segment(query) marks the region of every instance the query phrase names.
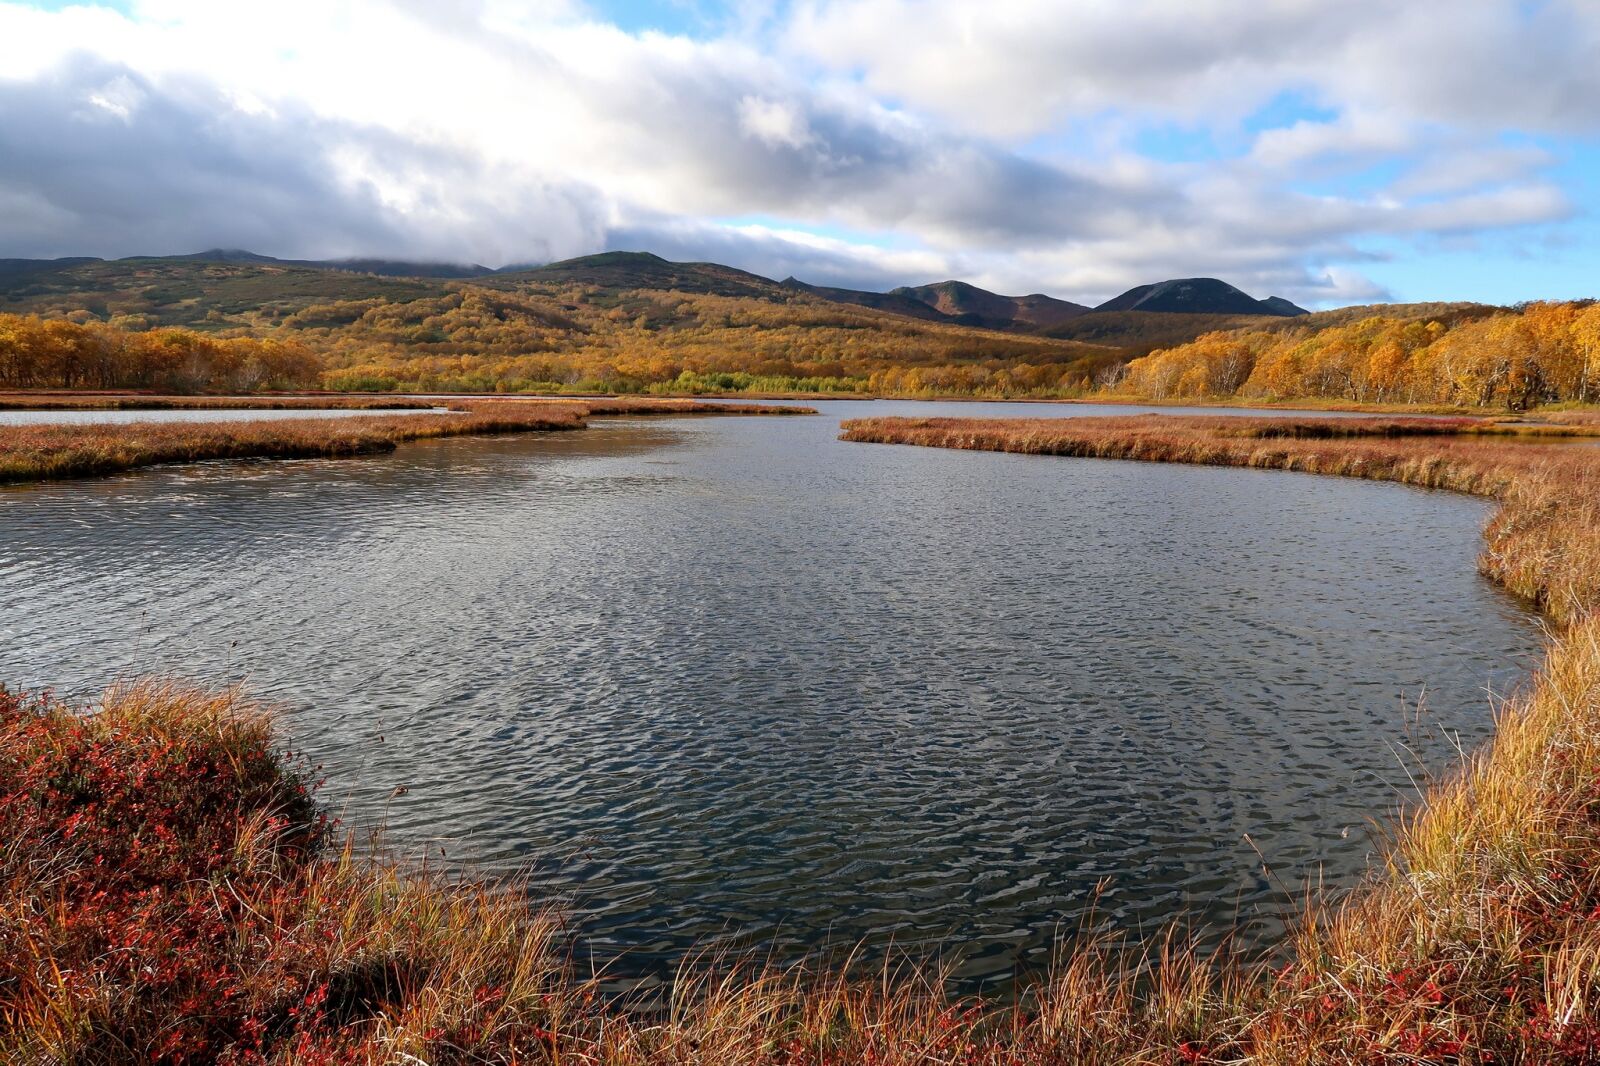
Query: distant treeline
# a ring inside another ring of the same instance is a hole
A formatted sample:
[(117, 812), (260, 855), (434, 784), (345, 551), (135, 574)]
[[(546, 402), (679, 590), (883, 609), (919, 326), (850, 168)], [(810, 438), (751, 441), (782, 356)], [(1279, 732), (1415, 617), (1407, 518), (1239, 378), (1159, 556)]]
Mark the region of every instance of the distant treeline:
[(1547, 402), (1600, 402), (1600, 303), (1582, 302), (1533, 302), (1508, 310), (1482, 309), (1482, 313), (1439, 319), (1404, 319), (1378, 315), (1332, 326), (1215, 332), (1132, 361), (1114, 391), (1158, 399), (1248, 397), (1285, 399), (1312, 398), (1372, 403), (1528, 407)]
[(725, 392), (858, 393), (904, 396), (1068, 397), (1103, 389), (1152, 399), (1301, 398), (1363, 403), (1527, 407), (1549, 402), (1600, 403), (1600, 303), (1530, 303), (1510, 309), (1458, 304), (1344, 310), (1214, 332), (1126, 363), (1114, 349), (928, 323), (807, 299), (784, 303), (672, 292), (614, 294), (581, 290), (514, 294), (465, 289), (437, 296), (389, 302), (380, 299), (311, 305), (289, 316), (221, 328), (145, 328), (128, 318), (102, 322), (86, 312), (47, 317), (0, 314), (0, 388), (146, 389), (185, 393), (320, 388), (347, 391), (710, 393)]
[(97, 323), (80, 324), (69, 320), (0, 314), (0, 387), (18, 389), (41, 388), (78, 389), (152, 389), (176, 392), (243, 392), (314, 387), (320, 384), (324, 361), (304, 345), (290, 341), (244, 337), (223, 338), (180, 328), (135, 332)]

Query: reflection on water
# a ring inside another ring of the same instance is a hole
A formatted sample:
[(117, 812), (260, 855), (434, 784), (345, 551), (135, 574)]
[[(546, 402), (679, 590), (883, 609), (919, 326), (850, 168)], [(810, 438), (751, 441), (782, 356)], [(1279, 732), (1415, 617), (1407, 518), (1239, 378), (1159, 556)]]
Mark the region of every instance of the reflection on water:
[[(1396, 486), (1285, 474), (848, 444), (835, 440), (837, 419), (875, 413), (941, 413), (942, 405), (826, 403), (823, 418), (607, 421), (584, 433), (424, 442), (379, 459), (202, 465), (0, 492), (0, 676), (15, 684), (91, 692), (114, 674), (165, 672), (247, 686), (284, 704), (295, 743), (327, 766), (330, 795), (361, 825), (386, 816), (394, 840), (500, 868), (531, 867), (544, 890), (570, 899), (588, 952), (633, 976), (663, 972), (694, 943), (731, 942), (789, 956), (824, 942), (946, 946), (966, 979), (999, 978), (1045, 959), (1057, 927), (1075, 928), (1102, 879), (1101, 913), (1131, 930), (1181, 915), (1269, 931), (1289, 886), (1317, 873), (1350, 884), (1371, 849), (1364, 826), (1407, 794), (1407, 746), (1437, 761), (1450, 749), (1441, 730), (1472, 746), (1490, 730), (1489, 688), (1513, 685), (1537, 644), (1531, 620), (1473, 572), (1486, 503)], [(1412, 729), (1406, 705), (1427, 688), (1427, 729)]]

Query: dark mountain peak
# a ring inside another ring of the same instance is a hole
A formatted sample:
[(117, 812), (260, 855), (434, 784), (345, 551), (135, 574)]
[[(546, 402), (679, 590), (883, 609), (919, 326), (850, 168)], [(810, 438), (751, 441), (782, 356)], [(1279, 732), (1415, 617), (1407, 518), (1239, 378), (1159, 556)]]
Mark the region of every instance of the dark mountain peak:
[(561, 261), (526, 270), (500, 275), (542, 283), (587, 285), (608, 289), (652, 289), (734, 296), (758, 296), (772, 298), (778, 294), (780, 287), (768, 278), (721, 264), (697, 262), (673, 262), (649, 252), (611, 251)]
[(959, 280), (948, 280), (920, 286), (896, 288), (891, 294), (917, 300), (962, 323), (998, 329), (1033, 329), (1056, 325), (1087, 312), (1087, 307), (1041, 294), (1018, 297), (1003, 296)]
[(783, 288), (807, 293), (834, 302), (872, 308), (926, 321), (947, 321), (948, 317), (932, 306), (896, 291), (887, 293), (813, 285), (790, 276), (780, 283)]
[(1255, 299), (1232, 285), (1215, 278), (1189, 278), (1169, 280), (1136, 287), (1097, 307), (1094, 311), (1146, 311), (1153, 312), (1284, 316), (1294, 313)]
[(1304, 309), (1284, 298), (1276, 296), (1272, 296), (1259, 301), (1265, 306), (1271, 308), (1273, 313), (1286, 317), (1294, 317), (1311, 314), (1308, 310)]
[(176, 261), (203, 261), (233, 263), (272, 264), (284, 262), (274, 257), (259, 254), (243, 249), (214, 248), (209, 250), (183, 255), (160, 257)]
[(633, 267), (641, 268), (669, 267), (675, 265), (655, 253), (638, 251), (624, 251), (620, 250), (592, 254), (559, 261), (547, 266), (567, 266), (573, 268)]

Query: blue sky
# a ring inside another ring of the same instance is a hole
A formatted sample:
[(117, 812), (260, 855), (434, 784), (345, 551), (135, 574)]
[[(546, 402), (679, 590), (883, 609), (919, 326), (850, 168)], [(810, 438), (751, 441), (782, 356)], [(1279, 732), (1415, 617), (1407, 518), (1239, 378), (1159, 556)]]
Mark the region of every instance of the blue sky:
[(0, 0), (0, 255), (171, 253), (227, 244), (285, 256), (388, 255), (508, 264), (630, 246), (824, 283), (879, 288), (956, 276), (1006, 292), (1041, 291), (1089, 303), (1161, 277), (1209, 275), (1315, 307), (1388, 300), (1569, 298), (1600, 295), (1600, 115), (1589, 102), (1600, 97), (1600, 6), (1586, 0), (1382, 0), (1075, 0), (777, 0), (734, 4), (696, 0), (236, 0), (124, 0), (100, 3)]

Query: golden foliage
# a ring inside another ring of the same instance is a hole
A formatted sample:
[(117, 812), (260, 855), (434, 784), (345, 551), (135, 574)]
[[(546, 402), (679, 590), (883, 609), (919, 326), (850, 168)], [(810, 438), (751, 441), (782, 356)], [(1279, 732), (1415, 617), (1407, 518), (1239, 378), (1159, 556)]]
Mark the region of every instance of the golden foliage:
[(1129, 364), (1122, 391), (1157, 399), (1180, 398), (1253, 397), (1275, 399), (1318, 398), (1356, 402), (1524, 408), (1547, 402), (1591, 403), (1600, 398), (1600, 303), (1531, 303), (1519, 309), (1453, 322), (1408, 320), (1377, 315), (1319, 329), (1302, 327), (1276, 331), (1244, 330), (1206, 334), (1185, 345), (1154, 352)]

